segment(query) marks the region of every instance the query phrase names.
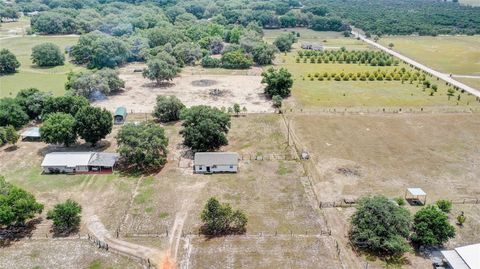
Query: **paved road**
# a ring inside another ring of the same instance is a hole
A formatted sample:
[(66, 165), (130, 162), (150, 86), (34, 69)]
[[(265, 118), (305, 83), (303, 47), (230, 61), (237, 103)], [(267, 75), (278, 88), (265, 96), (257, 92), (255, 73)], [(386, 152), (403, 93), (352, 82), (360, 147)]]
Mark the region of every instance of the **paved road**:
[(480, 97), (480, 91), (453, 79), (450, 75), (439, 72), (428, 67), (416, 61), (401, 54), (379, 44), (367, 38), (363, 35), (355, 31), (351, 31), (354, 36), (359, 38), (365, 42), (382, 50), (410, 64), (419, 68), (424, 71), (433, 75), (441, 79), (470, 93), (476, 96)]
[(452, 74), (452, 77), (465, 78), (480, 79), (480, 75), (464, 75)]

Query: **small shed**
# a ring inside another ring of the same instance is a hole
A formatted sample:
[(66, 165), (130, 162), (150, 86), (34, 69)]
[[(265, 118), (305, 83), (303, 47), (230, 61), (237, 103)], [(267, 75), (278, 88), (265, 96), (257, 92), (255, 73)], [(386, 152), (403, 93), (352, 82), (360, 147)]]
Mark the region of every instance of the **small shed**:
[(194, 173), (234, 173), (238, 172), (238, 154), (234, 152), (196, 152), (194, 158)]
[(38, 127), (30, 127), (21, 133), (22, 140), (40, 140), (40, 128)]
[(115, 110), (114, 117), (114, 123), (117, 124), (123, 124), (125, 122), (127, 115), (127, 111), (125, 107), (119, 107)]
[(405, 195), (405, 198), (410, 204), (415, 205), (425, 205), (426, 203), (427, 194), (420, 188), (407, 188)]

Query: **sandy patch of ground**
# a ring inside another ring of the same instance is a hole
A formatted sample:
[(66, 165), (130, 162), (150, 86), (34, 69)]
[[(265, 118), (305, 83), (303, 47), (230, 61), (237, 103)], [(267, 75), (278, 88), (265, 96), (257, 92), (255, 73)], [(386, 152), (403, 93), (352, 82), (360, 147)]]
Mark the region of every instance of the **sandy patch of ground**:
[[(133, 64), (120, 69), (120, 76), (125, 82), (125, 91), (117, 95), (111, 96), (104, 100), (95, 102), (94, 105), (113, 111), (119, 106), (126, 106), (129, 112), (142, 113), (149, 113), (153, 111), (157, 95), (175, 95), (188, 107), (195, 105), (208, 105), (218, 107), (232, 107), (236, 102), (242, 107), (246, 107), (248, 112), (270, 112), (274, 110), (270, 101), (266, 99), (263, 93), (263, 87), (261, 83), (261, 76), (257, 75), (228, 75), (196, 74), (184, 72), (170, 83), (166, 83), (160, 86), (149, 80), (144, 78), (141, 72), (134, 72), (134, 70), (141, 70), (145, 65)], [(211, 93), (217, 88), (216, 95)]]

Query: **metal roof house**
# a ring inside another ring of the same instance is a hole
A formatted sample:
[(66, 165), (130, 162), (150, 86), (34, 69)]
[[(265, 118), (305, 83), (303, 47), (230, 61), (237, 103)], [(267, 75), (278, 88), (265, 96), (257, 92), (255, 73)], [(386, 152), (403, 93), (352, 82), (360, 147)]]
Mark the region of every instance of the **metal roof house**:
[(476, 269), (480, 268), (480, 243), (476, 244), (460, 247), (458, 247), (453, 250), (449, 250), (441, 251), (442, 254), (451, 268), (456, 269)]
[(238, 172), (238, 154), (234, 152), (196, 152), (194, 158), (194, 173), (234, 173)]
[(118, 153), (82, 152), (53, 152), (45, 155), (45, 157), (41, 165), (44, 173), (112, 173), (116, 162), (118, 158)]
[(32, 127), (27, 129), (21, 133), (22, 140), (27, 139), (35, 140), (39, 140), (41, 136), (40, 133), (39, 127)]
[(115, 112), (114, 115), (114, 123), (117, 124), (123, 124), (125, 120), (127, 115), (127, 111), (125, 107), (118, 107)]

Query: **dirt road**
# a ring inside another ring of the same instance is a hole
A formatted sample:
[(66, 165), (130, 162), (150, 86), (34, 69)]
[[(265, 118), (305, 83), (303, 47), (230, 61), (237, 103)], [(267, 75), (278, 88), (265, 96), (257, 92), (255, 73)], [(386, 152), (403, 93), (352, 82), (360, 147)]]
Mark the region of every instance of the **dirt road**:
[(377, 43), (367, 38), (363, 35), (358, 32), (352, 30), (352, 34), (356, 37), (360, 38), (363, 41), (394, 56), (406, 62), (407, 63), (412, 65), (443, 80), (468, 92), (476, 96), (480, 97), (480, 90), (475, 89), (458, 81), (453, 79), (449, 74), (445, 74), (437, 71), (422, 64), (412, 59), (392, 50)]

